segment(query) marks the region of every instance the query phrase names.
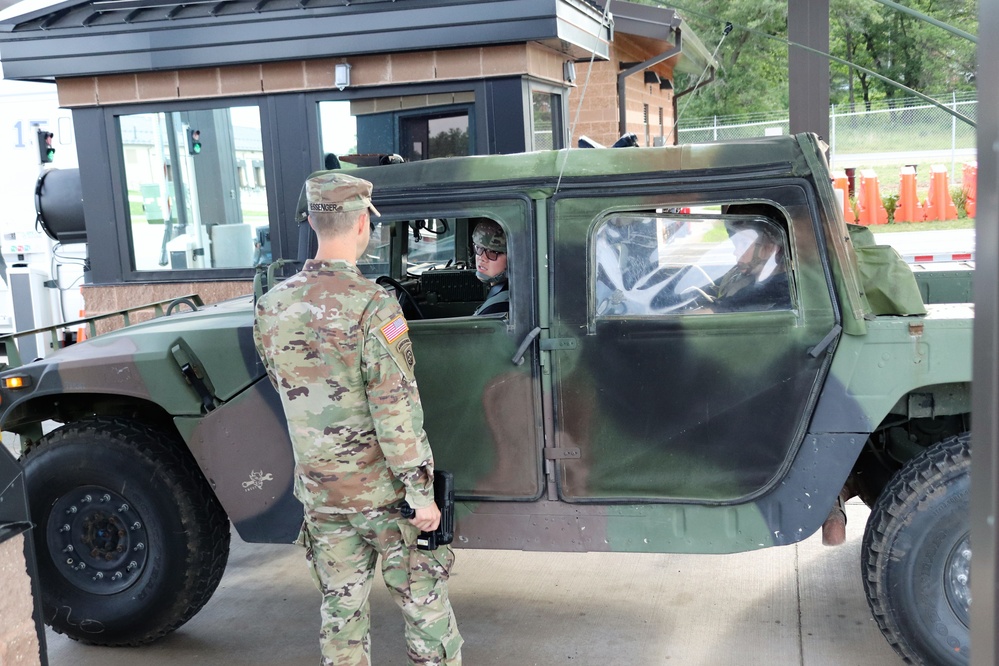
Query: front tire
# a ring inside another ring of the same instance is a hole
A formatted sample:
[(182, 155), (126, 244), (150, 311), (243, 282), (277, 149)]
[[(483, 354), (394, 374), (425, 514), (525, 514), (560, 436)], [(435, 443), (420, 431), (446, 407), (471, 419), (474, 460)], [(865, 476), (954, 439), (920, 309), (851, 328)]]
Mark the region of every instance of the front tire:
[(86, 643), (113, 646), (149, 643), (181, 626), (207, 602), (222, 578), (229, 551), (229, 521), (188, 452), (173, 438), (141, 424), (119, 419), (93, 418), (69, 424), (47, 435), (23, 460), (34, 530), (45, 620), (56, 631)]
[(908, 663), (963, 665), (969, 664), (970, 548), (970, 432), (941, 441), (907, 463), (885, 489), (876, 503), (867, 523), (862, 550), (864, 583), (872, 613), (890, 644)]

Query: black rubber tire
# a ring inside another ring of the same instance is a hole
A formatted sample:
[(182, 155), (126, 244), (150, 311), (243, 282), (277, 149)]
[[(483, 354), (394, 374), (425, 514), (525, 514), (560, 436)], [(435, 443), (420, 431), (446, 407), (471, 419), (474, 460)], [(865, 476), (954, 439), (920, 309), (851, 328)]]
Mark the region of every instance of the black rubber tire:
[[(45, 436), (23, 461), (37, 555), (45, 622), (56, 631), (89, 644), (115, 646), (150, 643), (184, 624), (205, 605), (219, 584), (227, 562), (230, 539), (228, 518), (183, 443), (145, 426), (122, 419), (92, 418), (69, 424)], [(102, 541), (94, 551), (95, 534), (112, 535), (117, 552)], [(95, 521), (120, 526), (109, 530), (94, 530)], [(91, 578), (108, 559), (107, 577)], [(113, 558), (129, 560), (130, 570), (109, 560)], [(68, 546), (78, 544), (75, 553)]]
[(969, 663), (968, 576), (970, 572), (970, 432), (939, 442), (907, 463), (896, 475), (877, 501), (867, 523), (861, 554), (864, 585), (873, 615), (886, 639), (908, 663), (940, 665), (965, 665)]

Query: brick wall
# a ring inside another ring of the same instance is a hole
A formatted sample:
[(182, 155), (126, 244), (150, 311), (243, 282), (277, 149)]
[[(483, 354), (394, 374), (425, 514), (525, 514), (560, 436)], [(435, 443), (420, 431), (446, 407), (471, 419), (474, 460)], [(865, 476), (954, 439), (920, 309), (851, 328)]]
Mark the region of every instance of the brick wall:
[(23, 552), (24, 544), (24, 535), (19, 535), (0, 543), (0, 666), (30, 666), (40, 664), (40, 649), (32, 614), (34, 602)]
[[(591, 67), (588, 62), (576, 63), (577, 80), (576, 87), (569, 96), (569, 124), (575, 118), (581, 97), (583, 106), (579, 113), (579, 119), (569, 145), (575, 146), (579, 136), (584, 135), (604, 145), (610, 145), (619, 138), (619, 106), (617, 94), (617, 77), (621, 62), (642, 62), (671, 48), (671, 44), (634, 37), (629, 40), (618, 39), (611, 45), (609, 62), (594, 61)], [(644, 104), (648, 104), (650, 129), (648, 145), (653, 145), (656, 137), (660, 136), (659, 109), (663, 109), (663, 135), (669, 135), (672, 124), (672, 90), (664, 90), (655, 85), (645, 84), (642, 71), (627, 78), (625, 84), (627, 131), (637, 134), (640, 145), (645, 146)], [(664, 79), (673, 79), (672, 59), (649, 69)], [(665, 143), (672, 144), (674, 139), (670, 136)]]
[(56, 79), (60, 106), (68, 108), (178, 99), (199, 99), (293, 91), (334, 89), (334, 66), (339, 63), (350, 63), (351, 89), (421, 82), (469, 80), (511, 75), (529, 75), (561, 84), (564, 56), (549, 48), (531, 43), (473, 48), (371, 55), (346, 58), (325, 58), (246, 65)]
[[(107, 286), (84, 285), (81, 289), (86, 307), (85, 315), (92, 316), (193, 294), (200, 296), (204, 304), (210, 304), (253, 293), (252, 281), (228, 281), (226, 282), (196, 282), (111, 285)], [(113, 318), (97, 324), (98, 333), (104, 333), (121, 327), (121, 318)], [(131, 315), (132, 324), (153, 317), (153, 310)], [(188, 311), (187, 306), (181, 305), (179, 311)]]

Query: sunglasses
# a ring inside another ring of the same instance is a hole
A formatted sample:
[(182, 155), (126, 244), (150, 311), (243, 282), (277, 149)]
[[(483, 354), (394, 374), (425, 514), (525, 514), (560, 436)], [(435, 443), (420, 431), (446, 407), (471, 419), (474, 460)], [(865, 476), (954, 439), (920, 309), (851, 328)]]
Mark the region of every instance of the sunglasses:
[(490, 250), (478, 245), (474, 245), (473, 249), (476, 256), (481, 256), (485, 253), (486, 258), (491, 261), (496, 261), (500, 256), (506, 254), (502, 252)]

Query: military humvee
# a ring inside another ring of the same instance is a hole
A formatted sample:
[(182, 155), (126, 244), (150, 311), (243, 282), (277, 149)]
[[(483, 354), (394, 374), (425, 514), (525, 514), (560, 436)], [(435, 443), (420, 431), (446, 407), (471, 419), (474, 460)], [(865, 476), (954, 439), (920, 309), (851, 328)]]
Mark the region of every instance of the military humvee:
[[(457, 546), (536, 550), (725, 553), (796, 543), (824, 527), (829, 541), (842, 540), (842, 501), (857, 495), (873, 508), (863, 541), (862, 574), (874, 617), (897, 652), (917, 663), (967, 663), (969, 636), (969, 456), (972, 307), (967, 304), (922, 305), (910, 270), (859, 230), (849, 233), (835, 202), (821, 143), (811, 134), (723, 144), (649, 149), (583, 150), (463, 158), (359, 169), (356, 174), (373, 181), (381, 219), (360, 268), (396, 292), (408, 316), (429, 434), (439, 467), (453, 471), (457, 485)], [(0, 426), (22, 436), (47, 619), (55, 629), (87, 642), (110, 645), (147, 643), (178, 627), (197, 612), (215, 590), (227, 560), (230, 521), (247, 542), (292, 542), (299, 528), (302, 509), (291, 493), (294, 465), (282, 410), (252, 344), (253, 296), (248, 297), (132, 325), (0, 373)], [(507, 232), (511, 303), (507, 315), (471, 316), (485, 292), (471, 270), (471, 231), (479, 219), (497, 220)], [(49, 419), (63, 425), (43, 436), (41, 423)]]

